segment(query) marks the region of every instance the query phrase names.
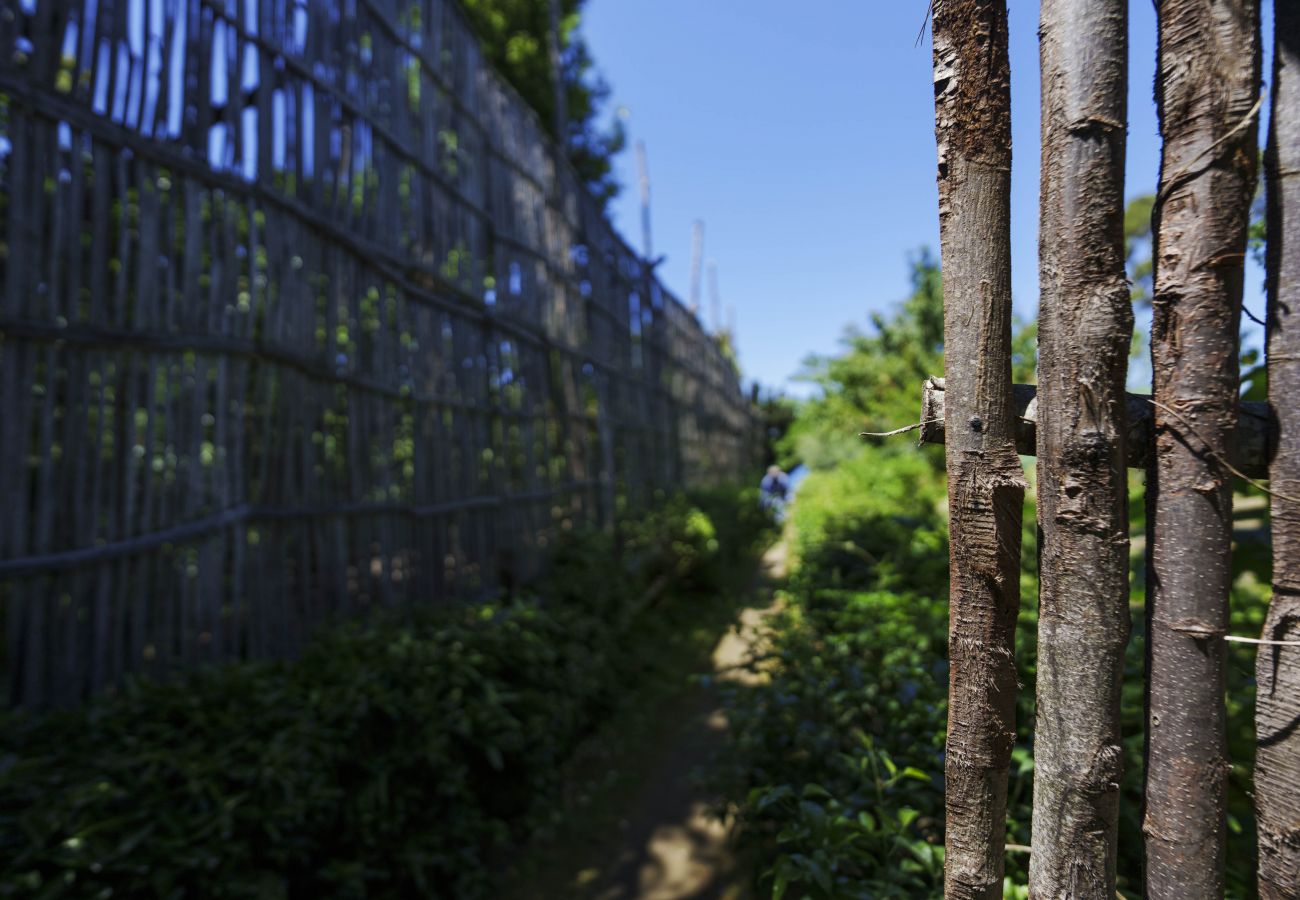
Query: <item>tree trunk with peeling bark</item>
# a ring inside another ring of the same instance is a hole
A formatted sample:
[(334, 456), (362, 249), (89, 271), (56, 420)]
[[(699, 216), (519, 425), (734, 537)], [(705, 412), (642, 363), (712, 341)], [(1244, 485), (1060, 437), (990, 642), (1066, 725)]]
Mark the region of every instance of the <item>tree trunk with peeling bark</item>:
[(1014, 661), (1024, 480), (1015, 446), (1011, 372), (1010, 200), (1011, 142), (1007, 12), (1004, 0), (935, 0), (933, 28), (941, 242), (945, 304), (946, 453), (951, 524), (950, 681), (946, 763), (946, 896), (950, 898), (1001, 898), (1004, 863), (1006, 791), (1014, 728), (1017, 683)]
[(1124, 202), (1127, 72), (1127, 0), (1043, 0), (1041, 6), (1042, 128), (1038, 422), (1037, 426), (1040, 577), (1033, 831), (1029, 888), (1034, 898), (1115, 898), (1120, 762), (1120, 700), (1129, 617), (1125, 383), (1134, 315), (1125, 270)]
[(1163, 141), (1160, 186), (1155, 207), (1155, 281), (1152, 334), (1155, 452), (1149, 478), (1148, 712), (1144, 828), (1147, 896), (1153, 900), (1219, 900), (1223, 897), (1227, 772), (1224, 696), (1232, 515), (1231, 475), (1226, 465), (1237, 417), (1239, 328), (1246, 234), (1255, 181), (1259, 60), (1259, 0), (1156, 0), (1159, 37), (1157, 99)]
[[(1277, 424), (1276, 450), (1270, 466), (1274, 593), (1262, 637), (1274, 641), (1300, 641), (1300, 503), (1293, 499), (1300, 495), (1300, 380), (1300, 179), (1300, 4), (1300, 0), (1275, 0), (1275, 44), (1271, 128), (1266, 168), (1268, 183), (1268, 364), (1269, 392)], [(1300, 899), (1300, 647), (1261, 645), (1257, 659), (1257, 750), (1255, 785), (1259, 847), (1259, 889), (1262, 900)]]

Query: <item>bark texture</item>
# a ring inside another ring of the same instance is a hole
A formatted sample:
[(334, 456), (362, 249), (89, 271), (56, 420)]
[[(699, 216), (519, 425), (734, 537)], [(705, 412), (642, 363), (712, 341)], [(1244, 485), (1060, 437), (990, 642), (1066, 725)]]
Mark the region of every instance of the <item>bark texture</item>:
[(1224, 855), (1227, 761), (1225, 735), (1224, 676), (1231, 547), (1231, 476), (1225, 465), (1237, 418), (1239, 326), (1246, 233), (1256, 174), (1257, 120), (1253, 115), (1260, 85), (1258, 0), (1157, 0), (1159, 38), (1157, 96), (1163, 143), (1160, 184), (1155, 209), (1156, 268), (1151, 346), (1155, 408), (1155, 458), (1149, 472), (1148, 716), (1144, 825), (1147, 896), (1155, 900), (1218, 900), (1224, 896)]
[(1017, 685), (1014, 658), (1024, 477), (1015, 451), (1011, 377), (1010, 202), (1011, 137), (1007, 15), (1005, 0), (935, 0), (933, 26), (940, 225), (944, 288), (948, 492), (951, 518), (950, 683), (946, 763), (946, 896), (950, 898), (998, 898), (1002, 896), (1007, 778), (1012, 746)]
[[(1276, 439), (1269, 403), (1244, 401), (1239, 403), (1234, 445), (1229, 452), (1229, 461), (1248, 478), (1267, 479), (1269, 475), (1269, 458)], [(1146, 468), (1152, 436), (1154, 407), (1149, 395), (1126, 394), (1126, 461), (1129, 468)], [(1016, 448), (1020, 456), (1037, 456), (1038, 410), (1038, 385), (1016, 384), (1013, 388), (1014, 411), (1016, 416)], [(944, 378), (930, 378), (923, 384), (920, 444), (943, 444), (947, 440), (943, 418), (946, 408), (946, 395)]]
[[(1273, 577), (1274, 595), (1264, 629), (1264, 639), (1300, 641), (1300, 503), (1286, 498), (1300, 496), (1300, 356), (1300, 171), (1300, 0), (1275, 0), (1275, 43), (1271, 127), (1266, 171), (1268, 180), (1268, 343), (1269, 391), (1278, 431), (1270, 475), (1272, 485)], [(1300, 899), (1300, 647), (1260, 646), (1257, 658), (1257, 752), (1255, 782), (1259, 844), (1259, 889), (1262, 900)]]
[(1129, 612), (1125, 381), (1133, 321), (1123, 236), (1127, 73), (1127, 0), (1042, 0), (1040, 21), (1042, 100), (1037, 508), (1040, 533), (1040, 575), (1034, 797), (1029, 885), (1030, 898), (1114, 898), (1121, 762), (1120, 695), (1130, 622)]

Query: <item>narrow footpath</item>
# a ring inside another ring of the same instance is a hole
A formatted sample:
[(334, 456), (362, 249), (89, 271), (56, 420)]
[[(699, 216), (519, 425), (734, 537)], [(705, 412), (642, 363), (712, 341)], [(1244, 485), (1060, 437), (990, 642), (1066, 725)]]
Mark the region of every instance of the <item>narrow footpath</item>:
[(733, 847), (731, 827), (716, 815), (716, 802), (700, 779), (701, 773), (726, 745), (726, 721), (717, 686), (722, 682), (756, 677), (738, 668), (761, 638), (763, 620), (774, 609), (773, 588), (785, 571), (785, 546), (781, 542), (766, 553), (760, 578), (707, 658), (692, 671), (678, 672), (679, 687), (647, 714), (652, 720), (643, 731), (645, 740), (595, 753), (584, 765), (604, 774), (602, 786), (573, 801), (555, 838), (529, 851), (535, 858), (511, 879), (508, 899), (523, 900), (747, 900), (753, 876)]

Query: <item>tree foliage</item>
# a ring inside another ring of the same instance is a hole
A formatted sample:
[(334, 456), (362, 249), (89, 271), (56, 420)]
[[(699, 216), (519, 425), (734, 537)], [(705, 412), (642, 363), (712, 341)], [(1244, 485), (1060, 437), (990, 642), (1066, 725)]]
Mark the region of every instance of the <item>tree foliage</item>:
[(862, 440), (859, 431), (887, 431), (916, 420), (921, 384), (925, 376), (942, 373), (942, 286), (937, 262), (929, 250), (921, 250), (910, 259), (912, 292), (894, 314), (872, 313), (870, 332), (850, 325), (842, 339), (843, 351), (836, 355), (808, 356), (798, 379), (816, 386), (816, 395), (803, 404), (798, 417), (778, 448), (784, 465), (801, 462), (813, 468), (827, 468), (853, 455)]
[[(912, 293), (894, 310), (869, 315), (870, 329), (847, 328), (839, 354), (807, 357), (798, 379), (814, 385), (817, 393), (801, 405), (799, 415), (778, 446), (779, 456), (784, 466), (802, 462), (812, 468), (827, 468), (855, 454), (862, 441), (859, 432), (886, 432), (918, 420), (922, 382), (928, 376), (943, 373), (943, 295), (939, 264), (930, 250), (922, 248), (909, 259)], [(1013, 334), (1013, 379), (1021, 383), (1033, 382), (1036, 357), (1036, 330), (1033, 323), (1018, 323)], [(938, 465), (943, 453), (935, 451)]]
[[(612, 174), (612, 159), (625, 145), (625, 134), (617, 118), (605, 126), (598, 121), (611, 93), (608, 85), (597, 73), (591, 53), (580, 32), (584, 0), (558, 0), (560, 7), (561, 76), (568, 117), (563, 142), (572, 166), (595, 196), (604, 203), (617, 194), (619, 187)], [(486, 56), (537, 113), (545, 129), (555, 138), (555, 77), (548, 49), (549, 15), (547, 3), (540, 0), (463, 0), (469, 19), (481, 41)]]
[(1155, 201), (1155, 194), (1144, 194), (1130, 200), (1125, 209), (1124, 232), (1126, 251), (1126, 262), (1131, 283), (1133, 302), (1141, 306), (1149, 306), (1151, 302), (1153, 269), (1151, 239), (1152, 235), (1152, 213)]

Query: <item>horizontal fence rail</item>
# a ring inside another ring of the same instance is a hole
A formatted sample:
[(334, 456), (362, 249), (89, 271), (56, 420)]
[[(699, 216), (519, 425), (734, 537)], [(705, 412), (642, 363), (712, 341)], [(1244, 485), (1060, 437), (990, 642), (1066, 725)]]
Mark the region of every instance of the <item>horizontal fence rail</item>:
[(31, 708), (74, 703), (135, 673), (162, 675), (211, 661), (293, 655), (318, 623), (381, 606), (477, 596), (534, 573), (555, 534), (582, 524), (613, 524), (620, 510), (678, 486), (738, 477), (753, 463), (755, 420), (733, 366), (697, 321), (616, 234), (523, 102), (489, 67), (453, 0), (6, 0), (0, 18), (0, 579), (8, 701)]

